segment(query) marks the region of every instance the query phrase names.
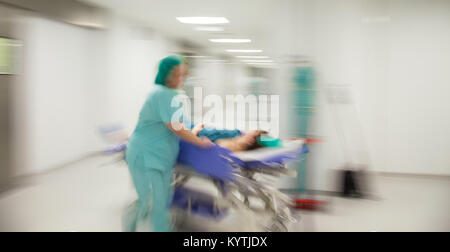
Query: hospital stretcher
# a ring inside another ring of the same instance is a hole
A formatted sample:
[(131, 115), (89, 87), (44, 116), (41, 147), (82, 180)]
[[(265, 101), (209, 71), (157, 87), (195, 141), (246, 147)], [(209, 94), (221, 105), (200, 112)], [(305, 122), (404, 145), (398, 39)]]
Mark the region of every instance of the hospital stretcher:
[[(275, 188), (269, 180), (257, 179), (262, 176), (296, 176), (295, 172), (286, 168), (284, 164), (297, 161), (302, 154), (308, 151), (302, 140), (284, 142), (282, 148), (261, 148), (254, 150), (236, 153), (218, 146), (206, 150), (181, 141), (178, 164), (175, 168), (175, 177), (174, 184), (175, 188), (173, 207), (183, 209), (189, 213), (211, 218), (223, 218), (231, 208), (238, 209), (246, 209), (265, 216), (271, 220), (262, 228), (268, 231), (287, 231), (287, 227), (290, 222), (296, 222), (290, 214), (289, 207), (293, 203), (292, 199)], [(210, 179), (220, 193), (216, 197), (184, 186), (191, 176), (200, 176)], [(250, 204), (250, 198), (257, 198), (262, 204), (254, 206)]]
[[(231, 210), (241, 210), (250, 211), (265, 217), (268, 221), (261, 225), (262, 231), (288, 231), (289, 224), (296, 221), (291, 215), (289, 208), (293, 203), (292, 199), (275, 188), (269, 177), (296, 176), (296, 172), (285, 167), (288, 162), (296, 162), (308, 149), (302, 140), (284, 141), (282, 148), (264, 148), (236, 153), (216, 145), (209, 149), (204, 149), (183, 141), (180, 142), (180, 151), (178, 159), (178, 163), (174, 169), (174, 193), (172, 208), (183, 212), (188, 215), (197, 215), (215, 220), (220, 220), (227, 216)], [(189, 184), (189, 180), (195, 178), (202, 178), (212, 183), (218, 193), (205, 192)], [(105, 150), (104, 153), (109, 154), (123, 152), (126, 148), (126, 143), (121, 143)], [(259, 204), (251, 204), (251, 199), (257, 199)]]

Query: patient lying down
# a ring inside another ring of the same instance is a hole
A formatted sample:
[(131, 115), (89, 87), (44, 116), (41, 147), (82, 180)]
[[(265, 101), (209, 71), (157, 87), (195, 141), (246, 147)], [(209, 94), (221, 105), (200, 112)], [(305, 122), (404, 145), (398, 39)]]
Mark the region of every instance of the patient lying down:
[[(239, 152), (254, 149), (261, 147), (257, 140), (260, 136), (267, 133), (267, 132), (259, 130), (251, 131), (241, 135), (230, 138), (218, 139), (214, 142), (220, 146), (231, 150), (235, 152)], [(200, 124), (195, 126), (192, 130), (193, 133), (198, 136), (199, 134), (205, 127), (203, 124)]]

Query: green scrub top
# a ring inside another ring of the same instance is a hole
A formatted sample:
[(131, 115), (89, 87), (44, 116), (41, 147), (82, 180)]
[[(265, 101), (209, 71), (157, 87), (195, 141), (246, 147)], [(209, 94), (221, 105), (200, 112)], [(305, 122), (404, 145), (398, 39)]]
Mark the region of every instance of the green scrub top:
[(170, 123), (174, 114), (182, 108), (181, 104), (178, 106), (172, 106), (172, 99), (179, 94), (176, 90), (170, 89), (161, 85), (154, 85), (148, 96), (144, 105), (140, 113), (138, 122), (127, 147), (126, 158), (128, 164), (132, 164), (138, 158), (143, 161), (142, 167), (147, 170), (155, 169), (162, 171), (169, 171), (174, 167), (179, 153), (179, 138), (167, 127), (166, 123)]

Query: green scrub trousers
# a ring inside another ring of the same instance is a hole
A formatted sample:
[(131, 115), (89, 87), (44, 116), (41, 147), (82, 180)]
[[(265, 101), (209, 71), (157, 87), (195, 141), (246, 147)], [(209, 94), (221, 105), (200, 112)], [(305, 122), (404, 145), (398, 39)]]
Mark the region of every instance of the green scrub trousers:
[(132, 232), (136, 231), (136, 227), (139, 220), (145, 220), (150, 212), (151, 214), (152, 231), (159, 232), (170, 232), (171, 228), (169, 215), (170, 211), (170, 206), (172, 198), (172, 190), (170, 186), (172, 178), (172, 169), (163, 172), (155, 169), (146, 169), (145, 164), (142, 160), (136, 160), (134, 164), (128, 166), (138, 195), (138, 201), (134, 203), (127, 213), (124, 220), (124, 227), (126, 231)]
[(126, 155), (126, 159), (135, 188), (139, 199), (133, 208), (127, 212), (123, 223), (126, 231), (136, 231), (136, 226), (138, 221), (146, 217), (151, 210), (151, 214), (152, 230), (156, 232), (166, 232), (171, 231), (170, 218), (169, 218), (171, 199), (172, 201), (171, 183), (173, 168), (176, 163), (179, 151), (179, 138), (165, 125), (178, 116), (180, 121), (182, 121), (182, 107), (180, 103), (173, 103), (173, 98), (179, 93), (162, 85), (155, 85), (152, 89), (141, 111), (138, 123), (127, 147)]

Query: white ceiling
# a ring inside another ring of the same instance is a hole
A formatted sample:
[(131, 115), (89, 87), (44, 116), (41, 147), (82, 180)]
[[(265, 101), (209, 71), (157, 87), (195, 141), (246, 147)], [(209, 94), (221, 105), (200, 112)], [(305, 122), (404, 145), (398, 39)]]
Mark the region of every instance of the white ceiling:
[[(82, 0), (89, 3), (108, 8), (120, 14), (137, 19), (162, 32), (169, 36), (190, 41), (202, 46), (215, 53), (222, 53), (227, 49), (260, 49), (265, 50), (265, 40), (269, 35), (268, 27), (271, 27), (270, 23), (276, 20), (276, 10), (277, 6), (282, 0)], [(182, 16), (222, 16), (228, 19), (231, 23), (223, 25), (225, 29), (224, 34), (220, 34), (194, 30), (196, 25), (183, 24), (178, 22), (175, 18)], [(252, 43), (246, 44), (220, 44), (212, 43), (207, 39), (211, 38), (248, 38), (252, 40)]]

